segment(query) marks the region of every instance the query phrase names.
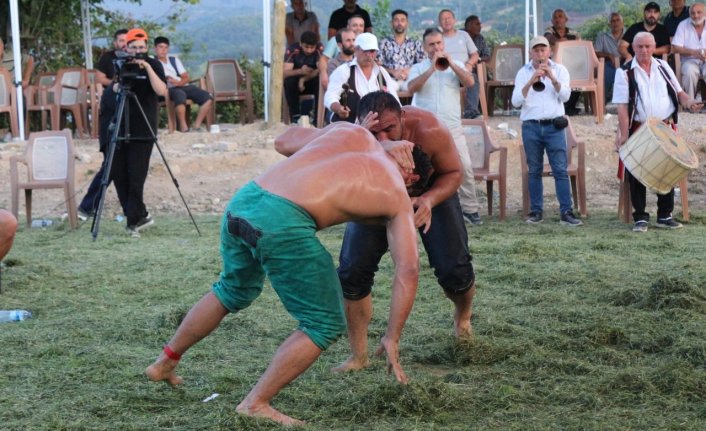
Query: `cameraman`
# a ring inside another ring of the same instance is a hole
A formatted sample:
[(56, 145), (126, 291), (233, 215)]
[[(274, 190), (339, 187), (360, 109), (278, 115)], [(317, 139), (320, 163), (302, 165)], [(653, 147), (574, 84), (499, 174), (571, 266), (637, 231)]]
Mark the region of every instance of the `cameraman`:
[(124, 204), (124, 209), (127, 220), (126, 230), (134, 237), (139, 237), (139, 231), (154, 223), (143, 202), (143, 190), (148, 171), (150, 158), (156, 135), (158, 120), (158, 96), (165, 96), (167, 92), (166, 79), (162, 65), (158, 60), (147, 57), (148, 34), (143, 30), (136, 27), (127, 32), (127, 52), (129, 57), (116, 63), (116, 75), (118, 82), (113, 85), (115, 93), (128, 90), (135, 94), (138, 104), (133, 97), (128, 97), (118, 136), (123, 139), (117, 140), (111, 172), (111, 178), (114, 182), (120, 202)]

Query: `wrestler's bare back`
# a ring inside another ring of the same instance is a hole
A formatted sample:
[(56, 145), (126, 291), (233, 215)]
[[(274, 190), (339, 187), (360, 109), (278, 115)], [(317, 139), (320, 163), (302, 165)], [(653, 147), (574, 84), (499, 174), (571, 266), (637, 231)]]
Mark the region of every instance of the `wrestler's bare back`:
[(401, 171), (371, 134), (362, 128), (344, 122), (313, 138), (303, 148), (253, 180), (266, 190), (289, 200), (306, 210), (315, 220), (319, 229), (347, 221), (393, 217), (400, 211), (401, 205), (411, 208)]

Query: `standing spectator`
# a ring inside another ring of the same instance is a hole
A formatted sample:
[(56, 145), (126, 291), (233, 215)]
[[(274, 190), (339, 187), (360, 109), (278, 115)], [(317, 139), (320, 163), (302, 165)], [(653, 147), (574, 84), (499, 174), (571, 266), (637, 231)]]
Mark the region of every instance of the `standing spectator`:
[[(100, 102), (99, 131), (99, 151), (104, 154), (110, 142), (111, 134), (109, 127), (113, 119), (116, 107), (116, 95), (113, 88), (115, 73), (115, 67), (114, 62), (117, 58), (118, 53), (125, 52), (128, 29), (120, 29), (115, 32), (113, 41), (114, 49), (103, 54), (99, 59), (96, 69), (96, 81), (104, 87)], [(101, 188), (101, 184), (105, 170), (104, 162), (91, 182), (87, 191), (78, 208), (78, 218), (83, 221), (94, 215), (99, 203)], [(121, 207), (125, 213), (125, 203), (121, 199)]]
[(476, 195), (475, 184), (472, 162), (461, 124), (461, 117), (460, 96), (461, 86), (470, 87), (474, 84), (473, 78), (462, 62), (451, 59), (449, 54), (444, 51), (444, 40), (440, 31), (434, 27), (426, 30), (423, 36), (424, 49), (428, 58), (411, 67), (408, 84), (408, 91), (413, 94), (412, 105), (433, 112), (448, 128), (451, 133), (463, 167), (463, 180), (458, 191), (462, 212), (466, 221), (473, 225), (481, 225), (482, 221), (479, 212), (479, 206)]
[(690, 15), (690, 7), (685, 5), (685, 0), (670, 0), (669, 3), (671, 10), (666, 16), (663, 21), (663, 23), (667, 30), (668, 35), (670, 39), (674, 37), (678, 26), (681, 22), (688, 19)]
[(622, 40), (619, 45), (619, 51), (625, 62), (631, 60), (634, 55), (632, 44), (635, 35), (640, 32), (648, 32), (652, 34), (656, 43), (656, 48), (652, 54), (658, 58), (664, 54), (668, 54), (671, 48), (669, 36), (666, 27), (658, 22), (660, 15), (660, 5), (654, 2), (650, 2), (645, 5), (643, 13), (645, 17), (643, 21), (630, 26), (625, 33)]
[(681, 55), (681, 73), (683, 89), (690, 98), (695, 98), (699, 79), (706, 79), (706, 34), (704, 34), (705, 20), (704, 3), (695, 3), (690, 10), (690, 19), (682, 21), (677, 28), (676, 32), (672, 41), (672, 46), (673, 52)]
[(302, 34), (300, 42), (289, 47), (285, 53), (284, 68), (283, 72), (284, 76), (284, 88), (286, 99), (288, 105), (291, 122), (296, 123), (301, 115), (300, 108), (299, 95), (306, 94), (312, 94), (315, 96), (314, 107), (316, 107), (316, 100), (319, 96), (318, 91), (319, 84), (317, 64), (323, 47), (317, 40), (316, 34), (312, 32), (308, 31)]
[(368, 12), (357, 5), (357, 0), (343, 0), (344, 6), (334, 11), (331, 16), (328, 27), (328, 38), (333, 38), (338, 30), (347, 26), (349, 18), (353, 16), (361, 16), (364, 20), (364, 31), (369, 33), (373, 32), (372, 22)]
[(408, 23), (408, 15), (406, 11), (399, 9), (392, 12), (392, 19), (391, 23), (394, 34), (383, 39), (380, 45), (380, 58), (382, 65), (387, 71), (398, 83), (400, 90), (406, 91), (406, 86), (405, 82), (409, 74), (410, 67), (424, 59), (424, 51), (421, 41), (407, 37)]
[[(580, 35), (566, 26), (568, 19), (566, 12), (562, 9), (555, 9), (552, 14), (552, 25), (546, 29), (544, 35), (550, 43), (552, 50), (556, 42), (574, 40), (580, 40)], [(569, 100), (565, 104), (565, 111), (567, 115), (576, 115), (581, 111), (575, 107), (581, 95), (581, 92), (576, 91), (571, 93)]]
[(168, 38), (162, 36), (155, 38), (155, 51), (156, 57), (162, 65), (167, 79), (167, 83), (170, 101), (174, 106), (179, 130), (186, 133), (189, 129), (186, 119), (186, 102), (188, 98), (199, 105), (199, 110), (193, 124), (193, 130), (200, 130), (203, 123), (211, 107), (212, 101), (211, 95), (206, 91), (189, 83), (189, 75), (179, 58), (169, 55), (169, 49), (170, 43)]
[[(12, 46), (8, 45), (6, 50), (2, 38), (0, 38), (0, 64), (11, 73), (13, 81), (14, 79), (14, 71), (15, 67), (14, 62), (14, 56)], [(25, 88), (29, 85), (34, 68), (34, 60), (33, 56), (22, 52), (21, 57), (22, 79), (22, 87)]]
[(355, 122), (357, 117), (357, 106), (360, 98), (371, 92), (380, 90), (389, 92), (397, 99), (397, 87), (396, 83), (385, 70), (377, 65), (375, 60), (379, 49), (377, 39), (372, 33), (363, 33), (356, 36), (355, 47), (355, 56), (354, 60), (338, 67), (331, 75), (324, 99), (324, 104), (333, 114), (331, 122), (342, 121)]
[[(543, 222), (543, 183), (542, 176), (545, 150), (551, 167), (561, 214), (560, 224), (570, 226), (579, 226), (583, 224), (572, 212), (572, 201), (567, 168), (566, 132), (559, 122), (564, 119), (564, 104), (568, 99), (570, 94), (568, 70), (562, 65), (554, 62), (550, 59), (551, 53), (550, 43), (545, 36), (537, 36), (530, 41), (530, 61), (518, 71), (512, 96), (512, 104), (517, 107), (521, 107), (522, 137), (527, 161), (530, 204), (530, 215), (525, 221), (530, 224), (538, 224)], [(541, 81), (545, 88), (535, 90), (533, 84)]]
[[(636, 56), (631, 62), (626, 62), (616, 74), (613, 102), (618, 104), (618, 119), (619, 125), (615, 143), (617, 151), (637, 129), (651, 117), (657, 118), (669, 123), (677, 124), (679, 104), (693, 111), (699, 109), (703, 105), (696, 102), (684, 92), (668, 64), (661, 59), (653, 58), (656, 45), (653, 35), (648, 32), (638, 32), (633, 39), (632, 46)], [(630, 194), (633, 210), (634, 232), (647, 232), (649, 215), (646, 211), (646, 187), (629, 172), (625, 171), (630, 187)], [(657, 196), (657, 219), (656, 228), (679, 229), (683, 225), (672, 218), (674, 203), (674, 189), (667, 194)]]
[[(331, 37), (324, 47), (324, 50), (320, 58), (318, 66), (322, 87), (327, 90), (328, 86), (328, 78), (330, 74), (328, 71), (328, 63), (330, 59), (334, 58), (338, 55), (339, 51), (336, 38), (335, 37)], [(354, 32), (356, 36), (364, 32), (365, 21), (360, 15), (353, 15), (348, 20), (348, 24), (346, 28)]]
[[(484, 37), (481, 33), (482, 28), (482, 24), (478, 16), (474, 15), (470, 15), (465, 21), (464, 26), (465, 30), (470, 36), (478, 51), (479, 57), (479, 62), (488, 62), (492, 54), (491, 50), (486, 42)], [(481, 113), (479, 109), (479, 104), (480, 92), (485, 90), (480, 88), (480, 83), (477, 72), (477, 64), (472, 70), (474, 81), (477, 84), (467, 89), (463, 118), (477, 118)]]
[(320, 36), (320, 26), (316, 14), (312, 11), (306, 11), (304, 0), (292, 0), (291, 4), (293, 11), (289, 13), (287, 13), (285, 23), (285, 33), (288, 46), (298, 42), (304, 32), (309, 31), (315, 33), (318, 43)]
[[(139, 237), (139, 232), (154, 223), (143, 202), (144, 188), (155, 138), (151, 131), (156, 133), (158, 117), (158, 97), (167, 95), (166, 79), (161, 63), (157, 60), (147, 56), (148, 46), (147, 47), (148, 35), (143, 29), (133, 28), (126, 35), (128, 53), (135, 59), (130, 61), (145, 73), (146, 79), (135, 79), (130, 90), (135, 94), (140, 106), (132, 98), (128, 99), (129, 112), (123, 112), (124, 117), (119, 135), (129, 137), (119, 142), (115, 150), (111, 173), (120, 201), (125, 204), (124, 209), (127, 220), (126, 230), (132, 237)], [(129, 131), (125, 126), (129, 122)]]
[(444, 9), (439, 12), (438, 19), (442, 32), (444, 40), (444, 47), (449, 56), (455, 60), (461, 61), (465, 66), (467, 70), (471, 71), (475, 66), (479, 60), (479, 56), (478, 51), (469, 34), (462, 30), (455, 29), (456, 21), (454, 13), (448, 9)]
[(620, 67), (620, 54), (618, 50), (618, 46), (625, 32), (624, 24), (622, 16), (617, 12), (612, 12), (610, 16), (609, 25), (610, 31), (601, 32), (597, 34), (594, 44), (594, 48), (598, 57), (605, 59), (604, 80), (605, 98), (606, 102), (612, 98), (612, 92), (615, 75), (615, 71)]
[(335, 37), (337, 42), (338, 51), (338, 55), (328, 62), (326, 73), (327, 76), (331, 74), (339, 66), (353, 60), (355, 52), (355, 43), (356, 33), (352, 30), (346, 28), (338, 31)]

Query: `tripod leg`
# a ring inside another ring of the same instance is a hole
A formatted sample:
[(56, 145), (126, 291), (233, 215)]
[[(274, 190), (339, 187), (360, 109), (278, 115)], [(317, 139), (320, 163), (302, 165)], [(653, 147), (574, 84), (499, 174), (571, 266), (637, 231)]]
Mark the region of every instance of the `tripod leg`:
[(199, 236), (202, 235), (186, 201), (181, 191), (177, 180), (174, 175), (158, 142), (157, 136), (148, 119), (137, 97), (134, 93), (130, 92), (129, 95), (134, 101), (137, 107), (138, 107), (145, 122), (148, 127), (150, 134), (170, 176), (193, 224)]

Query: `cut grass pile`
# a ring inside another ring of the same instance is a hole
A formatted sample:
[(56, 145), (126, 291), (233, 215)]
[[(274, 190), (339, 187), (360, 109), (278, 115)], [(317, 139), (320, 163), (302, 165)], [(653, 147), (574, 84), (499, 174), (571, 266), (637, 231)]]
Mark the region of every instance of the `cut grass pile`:
[[(332, 374), (330, 369), (345, 359), (348, 350), (345, 336), (322, 356), (312, 368), (274, 399), (273, 405), (289, 415), (306, 420), (310, 430), (627, 429), (706, 429), (706, 268), (703, 264), (706, 218), (697, 216), (682, 230), (665, 232), (652, 228), (645, 234), (635, 234), (606, 212), (588, 218), (583, 228), (565, 228), (550, 218), (541, 226), (527, 226), (516, 218), (504, 223), (490, 221), (469, 231), (479, 287), (474, 307), (475, 340), (459, 345), (452, 337), (451, 303), (444, 298), (422, 252), (423, 271), (415, 306), (402, 336), (401, 359), (412, 383), (400, 387), (386, 371), (384, 359), (376, 358), (371, 368), (352, 374)], [(197, 219), (204, 236), (198, 238), (188, 219), (164, 216), (138, 240), (127, 237), (118, 223), (105, 221), (98, 242), (92, 242), (86, 223), (75, 234), (57, 227), (21, 231), (5, 263), (0, 309), (30, 309), (34, 319), (0, 326), (0, 428), (11, 430), (105, 429), (256, 430), (279, 429), (274, 423), (239, 416), (234, 409), (265, 369), (276, 347), (296, 326), (269, 286), (249, 310), (226, 318), (219, 329), (184, 355), (179, 371), (187, 381), (180, 390), (147, 381), (141, 372), (152, 362), (191, 306), (207, 291), (221, 269), (218, 251), (218, 216)], [(387, 256), (378, 274), (374, 291), (375, 316), (369, 332), (372, 352), (385, 330), (392, 266)], [(337, 227), (322, 232), (319, 236), (336, 259), (344, 229)], [(201, 401), (215, 392), (221, 395), (206, 404)]]

